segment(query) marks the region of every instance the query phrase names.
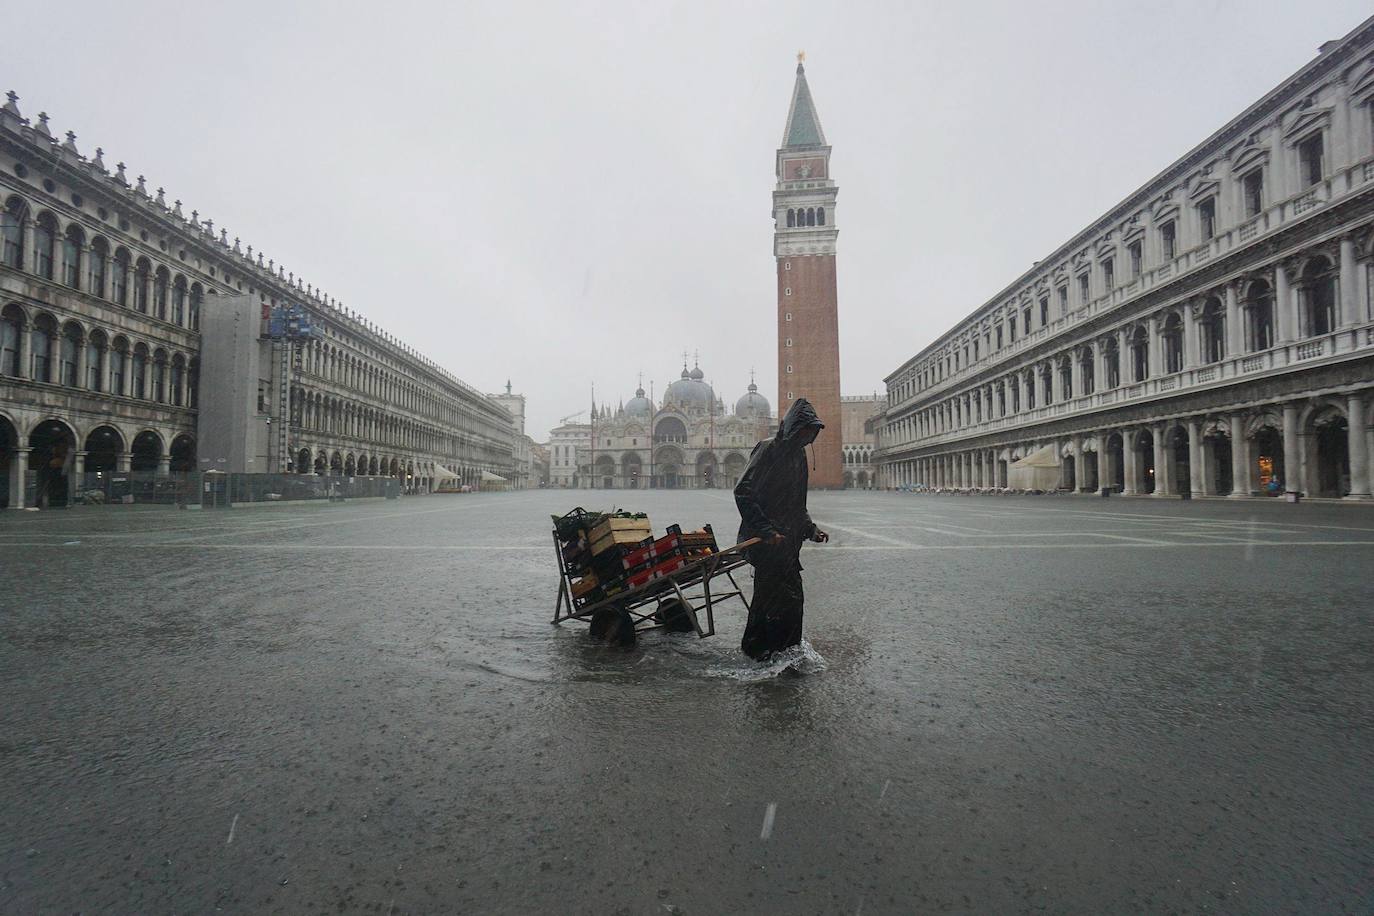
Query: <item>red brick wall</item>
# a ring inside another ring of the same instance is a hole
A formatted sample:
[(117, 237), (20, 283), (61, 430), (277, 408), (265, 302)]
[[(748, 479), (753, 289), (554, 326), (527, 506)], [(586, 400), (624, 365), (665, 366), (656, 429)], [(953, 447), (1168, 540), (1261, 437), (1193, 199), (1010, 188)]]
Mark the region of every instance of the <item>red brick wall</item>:
[[(778, 258), (778, 355), (779, 389), (776, 402), (780, 419), (791, 406), (787, 393), (810, 400), (826, 426), (814, 445), (815, 466), (809, 474), (812, 488), (838, 488), (842, 486), (840, 382), (838, 334), (836, 266), (834, 255)], [(792, 347), (785, 346), (789, 337)]]

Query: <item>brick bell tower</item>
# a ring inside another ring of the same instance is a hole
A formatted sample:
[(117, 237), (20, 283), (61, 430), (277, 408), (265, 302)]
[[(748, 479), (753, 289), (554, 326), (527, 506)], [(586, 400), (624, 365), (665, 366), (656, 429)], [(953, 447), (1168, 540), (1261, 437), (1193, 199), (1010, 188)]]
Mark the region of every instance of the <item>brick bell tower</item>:
[(814, 444), (815, 465), (809, 477), (811, 488), (839, 488), (843, 487), (836, 265), (836, 185), (831, 179), (829, 167), (831, 147), (827, 145), (804, 73), (803, 55), (798, 55), (795, 83), (781, 146), (776, 153), (777, 182), (773, 195), (775, 227), (775, 256), (777, 264), (779, 416), (783, 416), (797, 398), (806, 397), (815, 407), (826, 427)]

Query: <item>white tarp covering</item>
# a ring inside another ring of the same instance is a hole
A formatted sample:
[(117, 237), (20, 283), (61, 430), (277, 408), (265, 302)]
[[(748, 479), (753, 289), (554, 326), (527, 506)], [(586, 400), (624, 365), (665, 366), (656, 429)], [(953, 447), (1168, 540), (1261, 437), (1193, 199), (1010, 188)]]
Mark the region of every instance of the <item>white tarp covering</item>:
[(481, 475), (481, 480), (484, 482), (506, 482), (506, 478), (488, 471), (484, 470)]
[(441, 465), (436, 464), (433, 476), (434, 481), (437, 483), (447, 480), (454, 480), (458, 479), (458, 475)]
[(1008, 473), (1008, 486), (1017, 489), (1028, 489), (1051, 490), (1058, 488), (1061, 477), (1061, 464), (1055, 445), (1047, 445), (1011, 464)]

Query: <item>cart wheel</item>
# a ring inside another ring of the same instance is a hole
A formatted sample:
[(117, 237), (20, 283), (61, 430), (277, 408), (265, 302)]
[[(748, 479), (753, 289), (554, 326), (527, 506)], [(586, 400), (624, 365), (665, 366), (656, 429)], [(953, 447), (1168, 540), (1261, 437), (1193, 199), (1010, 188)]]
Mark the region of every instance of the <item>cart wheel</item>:
[(668, 632), (693, 632), (695, 628), (682, 600), (676, 597), (671, 597), (660, 602), (655, 613), (655, 621), (663, 625)]
[(614, 604), (600, 609), (594, 613), (591, 620), (590, 635), (593, 639), (618, 646), (634, 646), (636, 637), (633, 620), (627, 610)]

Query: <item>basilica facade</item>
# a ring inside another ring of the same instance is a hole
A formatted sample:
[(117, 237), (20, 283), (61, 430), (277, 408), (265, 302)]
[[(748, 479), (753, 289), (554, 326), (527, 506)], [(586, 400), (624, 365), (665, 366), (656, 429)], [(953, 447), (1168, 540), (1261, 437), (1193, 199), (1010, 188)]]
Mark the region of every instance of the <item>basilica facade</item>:
[(1341, 39), (1325, 43), (1312, 61), (1027, 271), (889, 374), (875, 455), (880, 485), (968, 488), (1017, 488), (1034, 479), (1048, 488), (1133, 495), (1254, 497), (1286, 494), (1369, 499), (1374, 428), (1374, 23), (1372, 18)]
[(689, 489), (732, 488), (744, 469), (754, 445), (774, 434), (778, 422), (769, 403), (752, 381), (745, 393), (731, 406), (719, 398), (698, 365), (690, 370), (684, 365), (679, 378), (669, 384), (659, 405), (639, 386), (633, 398), (614, 408), (593, 407), (590, 423), (559, 427), (551, 444), (574, 453), (576, 472), (554, 477), (558, 485), (600, 489), (639, 488)]

